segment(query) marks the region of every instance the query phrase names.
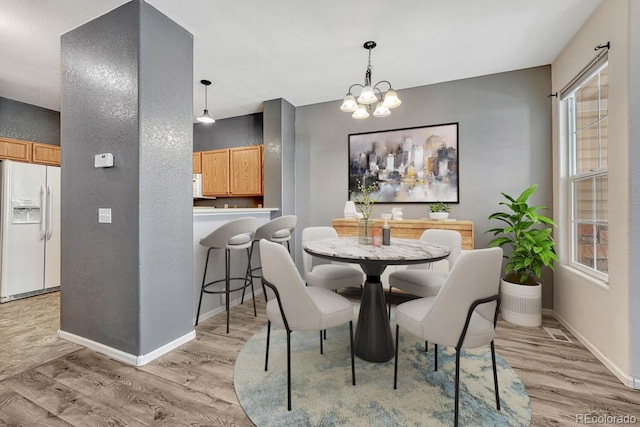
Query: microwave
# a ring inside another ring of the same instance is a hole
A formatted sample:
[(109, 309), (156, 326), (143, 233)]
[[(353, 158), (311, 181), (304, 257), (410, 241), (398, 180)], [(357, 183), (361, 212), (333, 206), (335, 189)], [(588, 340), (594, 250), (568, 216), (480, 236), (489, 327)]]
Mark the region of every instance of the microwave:
[(203, 197), (202, 192), (202, 174), (193, 174), (193, 198), (201, 198)]

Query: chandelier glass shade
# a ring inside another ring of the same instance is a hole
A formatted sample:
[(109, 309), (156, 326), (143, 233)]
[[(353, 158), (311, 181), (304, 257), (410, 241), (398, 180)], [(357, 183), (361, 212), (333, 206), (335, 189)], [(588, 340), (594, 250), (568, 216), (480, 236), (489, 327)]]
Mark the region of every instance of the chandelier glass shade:
[[(373, 85), (371, 81), (372, 70), (371, 61), (371, 50), (376, 47), (375, 41), (368, 41), (364, 43), (363, 47), (368, 50), (368, 64), (365, 76), (364, 85), (358, 84), (352, 84), (346, 95), (340, 108), (342, 111), (352, 113), (353, 119), (365, 119), (370, 116), (369, 111), (375, 103), (376, 107), (373, 113), (374, 117), (388, 117), (391, 113), (390, 109), (400, 106), (401, 102), (389, 81), (383, 80)], [(352, 91), (354, 87), (361, 87), (357, 100)], [(379, 87), (384, 87), (387, 86), (385, 94)]]
[(197, 117), (196, 119), (198, 122), (205, 123), (215, 123), (215, 118), (211, 117), (207, 108), (207, 87), (212, 84), (211, 83), (210, 81), (206, 80), (201, 80), (200, 82), (204, 85), (205, 89), (205, 106), (203, 114)]

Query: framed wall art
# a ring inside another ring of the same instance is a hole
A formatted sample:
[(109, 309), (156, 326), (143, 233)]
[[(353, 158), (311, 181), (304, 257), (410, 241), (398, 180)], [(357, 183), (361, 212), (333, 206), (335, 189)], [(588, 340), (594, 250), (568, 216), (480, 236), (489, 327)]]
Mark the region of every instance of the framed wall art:
[(353, 200), (360, 195), (359, 184), (372, 190), (372, 197), (378, 198), (378, 203), (427, 203), (440, 202), (459, 203), (458, 156), (458, 123), (443, 124), (401, 129), (354, 134), (348, 136), (349, 178), (349, 200)]

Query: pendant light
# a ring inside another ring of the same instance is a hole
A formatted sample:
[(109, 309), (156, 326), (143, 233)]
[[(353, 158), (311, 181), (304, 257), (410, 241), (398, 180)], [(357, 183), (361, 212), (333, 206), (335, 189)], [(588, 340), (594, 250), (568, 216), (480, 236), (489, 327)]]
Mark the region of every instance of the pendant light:
[[(373, 113), (374, 117), (388, 117), (391, 113), (390, 109), (400, 106), (401, 102), (396, 93), (393, 89), (390, 82), (383, 80), (373, 85), (371, 81), (372, 74), (371, 57), (371, 50), (377, 46), (376, 42), (372, 41), (368, 41), (364, 43), (363, 47), (368, 50), (368, 64), (365, 75), (364, 85), (358, 84), (353, 84), (350, 88), (340, 108), (342, 111), (352, 113), (353, 119), (367, 119), (370, 115), (367, 109), (371, 109), (373, 104), (377, 104)], [(356, 86), (362, 88), (357, 98), (350, 92)], [(388, 85), (387, 93), (382, 93), (378, 86), (384, 84)]]
[(210, 84), (211, 86), (211, 81), (207, 80), (201, 80), (200, 83), (204, 85), (205, 89), (205, 108), (203, 114), (197, 117), (196, 121), (203, 123), (215, 123), (215, 119), (210, 116), (207, 107), (207, 88)]

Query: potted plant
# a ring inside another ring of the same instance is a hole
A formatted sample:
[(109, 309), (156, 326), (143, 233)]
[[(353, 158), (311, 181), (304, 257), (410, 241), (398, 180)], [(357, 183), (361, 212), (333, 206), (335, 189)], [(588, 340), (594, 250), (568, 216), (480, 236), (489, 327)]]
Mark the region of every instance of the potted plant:
[(358, 222), (358, 242), (361, 244), (372, 244), (373, 229), (374, 221), (369, 219), (373, 212), (374, 206), (381, 196), (380, 194), (374, 197), (374, 193), (377, 189), (377, 183), (374, 183), (368, 186), (365, 185), (364, 181), (357, 180), (357, 187), (360, 194), (354, 200), (356, 207), (362, 215), (362, 217)]
[(493, 233), (494, 238), (489, 242), (489, 246), (505, 246), (512, 251), (504, 256), (507, 260), (501, 285), (501, 312), (504, 319), (512, 323), (524, 326), (539, 326), (541, 322), (541, 304), (542, 300), (541, 285), (542, 269), (547, 266), (553, 270), (553, 262), (558, 260), (553, 247), (555, 243), (552, 236), (552, 227), (557, 227), (554, 220), (537, 212), (547, 208), (543, 206), (528, 206), (528, 200), (537, 188), (537, 183), (524, 190), (516, 199), (502, 192), (507, 201), (498, 203), (507, 208), (509, 212), (497, 212), (490, 215), (488, 219), (501, 221), (502, 226), (490, 229), (486, 233)]
[(443, 202), (438, 201), (435, 203), (430, 205), (430, 219), (438, 219), (443, 220), (448, 218), (450, 210), (450, 205)]

